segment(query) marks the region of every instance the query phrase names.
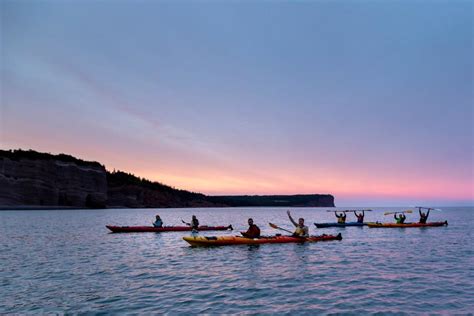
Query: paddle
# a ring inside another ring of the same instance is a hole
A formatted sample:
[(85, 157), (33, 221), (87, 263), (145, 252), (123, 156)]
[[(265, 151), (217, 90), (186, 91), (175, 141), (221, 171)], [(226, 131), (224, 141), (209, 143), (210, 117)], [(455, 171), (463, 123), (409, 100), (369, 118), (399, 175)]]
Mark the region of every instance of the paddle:
[(270, 227), (288, 232), (288, 233), (293, 234), (293, 232), (291, 231), (280, 227), (275, 224), (271, 223), (269, 223)]
[(395, 212), (385, 212), (384, 215), (396, 214), (401, 213), (411, 213), (414, 211), (410, 210), (405, 210), (407, 211)]
[(188, 226), (193, 226), (189, 223), (188, 223), (181, 219), (182, 223), (183, 223)]
[(443, 211), (443, 210), (435, 208), (431, 208), (425, 207), (415, 206), (415, 208), (421, 209), (432, 210), (439, 211)]
[(308, 238), (307, 237), (299, 236), (295, 236), (291, 231), (280, 227), (272, 223), (269, 223), (270, 227), (281, 230), (285, 231), (292, 234), (292, 237), (299, 238), (303, 241), (304, 241)]

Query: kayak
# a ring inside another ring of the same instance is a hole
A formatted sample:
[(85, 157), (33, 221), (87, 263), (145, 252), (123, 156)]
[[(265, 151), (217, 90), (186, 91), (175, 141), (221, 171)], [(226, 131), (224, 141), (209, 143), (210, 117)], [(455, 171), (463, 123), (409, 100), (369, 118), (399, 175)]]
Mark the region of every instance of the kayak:
[(186, 236), (182, 238), (192, 246), (213, 246), (236, 245), (253, 245), (273, 243), (294, 243), (315, 242), (324, 241), (341, 240), (342, 238), (341, 234), (335, 235), (324, 235), (326, 234), (318, 236), (311, 236), (307, 238), (302, 238), (290, 236), (268, 236), (257, 238), (248, 238), (237, 236), (222, 236), (216, 237), (194, 236)]
[(438, 227), (448, 225), (448, 224), (447, 220), (443, 222), (429, 222), (424, 224), (420, 223), (406, 223), (402, 224), (390, 223), (368, 223), (368, 227), (373, 228), (400, 228), (421, 227)]
[[(186, 231), (190, 231), (193, 229), (189, 226), (165, 226), (160, 228), (151, 226), (117, 226), (105, 225), (108, 229), (115, 233), (120, 233), (143, 232), (173, 232)], [(229, 230), (233, 230), (232, 224), (228, 226), (199, 226), (198, 231), (212, 231)]]
[(314, 223), (314, 225), (318, 228), (339, 227), (350, 227), (354, 226), (359, 227), (366, 226), (367, 224), (367, 223), (349, 222), (343, 224), (337, 223)]

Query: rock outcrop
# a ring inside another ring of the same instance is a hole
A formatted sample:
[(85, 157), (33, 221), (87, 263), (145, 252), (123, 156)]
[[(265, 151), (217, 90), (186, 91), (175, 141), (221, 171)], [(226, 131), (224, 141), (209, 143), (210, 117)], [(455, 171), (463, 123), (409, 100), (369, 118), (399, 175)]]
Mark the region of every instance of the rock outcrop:
[(63, 155), (52, 156), (33, 152), (28, 152), (24, 155), (9, 151), (0, 151), (0, 206), (43, 206), (87, 208), (102, 208), (106, 206), (107, 196), (107, 184), (105, 167), (97, 163), (80, 161), (71, 156)]

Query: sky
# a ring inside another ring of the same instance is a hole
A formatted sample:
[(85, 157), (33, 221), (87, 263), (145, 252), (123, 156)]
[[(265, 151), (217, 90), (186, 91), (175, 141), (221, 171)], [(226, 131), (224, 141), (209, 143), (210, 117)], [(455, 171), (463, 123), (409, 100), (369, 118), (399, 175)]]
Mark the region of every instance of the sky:
[(110, 170), (121, 170), (179, 188), (210, 194), (284, 194), (311, 193), (334, 194), (336, 206), (474, 205), (473, 1), (461, 1), (124, 1), (1, 0), (0, 119), (0, 146), (4, 149), (32, 149), (43, 152), (66, 153), (83, 159), (99, 161)]

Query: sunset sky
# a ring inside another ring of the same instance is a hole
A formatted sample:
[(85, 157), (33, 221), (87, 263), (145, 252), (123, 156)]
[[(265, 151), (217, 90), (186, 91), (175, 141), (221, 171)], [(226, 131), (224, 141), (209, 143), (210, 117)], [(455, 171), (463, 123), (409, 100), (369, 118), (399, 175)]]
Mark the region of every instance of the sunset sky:
[(337, 206), (464, 205), (474, 205), (473, 1), (231, 1), (19, 1), (1, 0), (1, 73), (0, 144), (3, 149), (22, 148), (54, 153), (67, 153), (83, 159), (100, 161), (110, 170), (118, 169), (180, 188), (211, 194), (268, 194), (329, 193), (335, 195)]

